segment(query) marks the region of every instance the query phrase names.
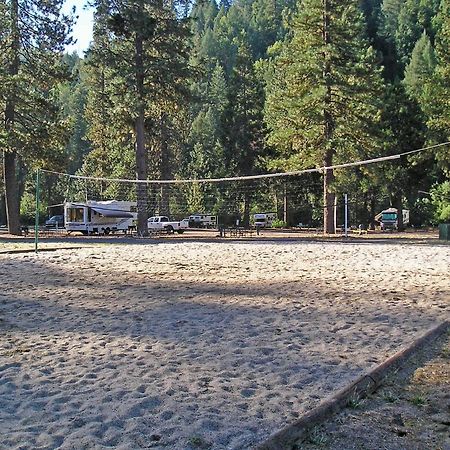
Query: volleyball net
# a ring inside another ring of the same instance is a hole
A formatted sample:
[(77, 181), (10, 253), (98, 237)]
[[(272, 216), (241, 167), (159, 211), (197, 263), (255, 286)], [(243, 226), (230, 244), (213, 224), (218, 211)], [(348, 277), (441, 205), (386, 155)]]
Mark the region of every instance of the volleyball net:
[[(361, 161), (348, 162), (330, 167), (315, 168), (297, 171), (234, 177), (203, 179), (137, 180), (122, 178), (94, 177), (86, 173), (68, 174), (40, 169), (39, 186), (40, 216), (63, 214), (64, 203), (73, 202), (83, 203), (108, 201), (137, 202), (137, 186), (146, 193), (146, 216), (167, 216), (174, 220), (191, 219), (196, 216), (214, 216), (218, 227), (239, 223), (249, 227), (257, 214), (270, 213), (273, 218), (273, 225), (279, 227), (322, 227), (324, 210), (333, 206), (335, 213), (335, 224), (338, 229), (344, 222), (344, 194), (347, 194), (349, 223), (355, 226), (362, 224), (365, 228), (370, 225), (380, 209), (391, 206), (387, 188), (383, 190), (382, 168), (391, 169), (393, 164), (399, 167), (408, 163), (408, 159), (421, 152), (447, 146), (447, 142), (407, 152)], [(333, 170), (336, 178), (332, 188), (336, 195), (333, 205), (324, 204), (323, 187), (323, 174), (328, 170)]]

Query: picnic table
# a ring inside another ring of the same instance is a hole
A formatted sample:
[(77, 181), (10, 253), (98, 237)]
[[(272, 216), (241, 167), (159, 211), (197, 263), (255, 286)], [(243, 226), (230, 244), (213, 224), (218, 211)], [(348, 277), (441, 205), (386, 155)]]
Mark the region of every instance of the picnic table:
[(253, 234), (255, 230), (251, 228), (240, 227), (236, 226), (237, 227), (224, 227), (219, 229), (220, 233), (220, 237), (240, 237), (253, 236)]

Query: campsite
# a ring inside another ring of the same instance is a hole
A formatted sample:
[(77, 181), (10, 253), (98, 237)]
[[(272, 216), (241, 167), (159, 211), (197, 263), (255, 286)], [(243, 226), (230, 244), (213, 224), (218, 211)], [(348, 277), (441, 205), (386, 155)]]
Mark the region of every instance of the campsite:
[(449, 450), (450, 334), (450, 0), (0, 0), (0, 450)]

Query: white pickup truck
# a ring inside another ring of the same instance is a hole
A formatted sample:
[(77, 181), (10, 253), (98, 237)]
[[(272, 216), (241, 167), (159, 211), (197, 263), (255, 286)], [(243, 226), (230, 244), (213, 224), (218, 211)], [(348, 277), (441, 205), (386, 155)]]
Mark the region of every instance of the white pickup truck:
[(158, 231), (159, 230), (163, 231), (164, 230), (169, 233), (173, 233), (176, 232), (180, 234), (184, 232), (188, 228), (189, 224), (187, 219), (182, 219), (184, 220), (178, 222), (170, 221), (167, 216), (153, 216), (148, 219), (148, 230), (154, 230)]

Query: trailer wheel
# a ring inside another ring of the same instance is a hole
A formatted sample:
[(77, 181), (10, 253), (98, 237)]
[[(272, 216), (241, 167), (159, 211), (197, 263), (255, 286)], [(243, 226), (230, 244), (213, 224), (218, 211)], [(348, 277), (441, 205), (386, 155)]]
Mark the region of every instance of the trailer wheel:
[(170, 234), (174, 233), (174, 229), (171, 225), (167, 225), (169, 226), (164, 227), (168, 234)]
[(180, 234), (184, 233), (184, 230), (177, 230), (177, 233)]
[(110, 231), (110, 228), (106, 227), (108, 228), (104, 229), (104, 233), (105, 235), (109, 235)]

